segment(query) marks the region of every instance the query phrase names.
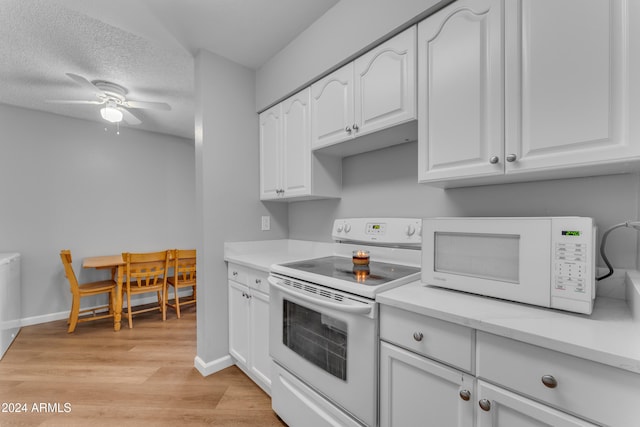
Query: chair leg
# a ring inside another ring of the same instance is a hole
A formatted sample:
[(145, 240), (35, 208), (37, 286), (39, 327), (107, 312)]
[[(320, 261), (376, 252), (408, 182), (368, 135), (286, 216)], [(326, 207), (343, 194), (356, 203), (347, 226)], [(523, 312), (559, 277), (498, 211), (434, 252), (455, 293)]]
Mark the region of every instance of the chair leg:
[(174, 288), (175, 301), (175, 305), (177, 317), (179, 320), (181, 317), (180, 306), (179, 301), (178, 288), (176, 285)]
[(165, 304), (167, 300), (167, 288), (166, 284), (165, 284), (162, 291), (162, 302), (161, 306), (162, 314), (162, 320), (165, 321), (166, 321), (166, 304)]
[(129, 328), (132, 329), (132, 318), (131, 301), (130, 294), (131, 293), (127, 292), (127, 297), (128, 315), (128, 320)]
[(76, 297), (75, 294), (73, 297), (72, 306), (70, 314), (69, 321), (68, 333), (72, 333), (75, 329), (78, 321), (80, 301), (80, 296)]

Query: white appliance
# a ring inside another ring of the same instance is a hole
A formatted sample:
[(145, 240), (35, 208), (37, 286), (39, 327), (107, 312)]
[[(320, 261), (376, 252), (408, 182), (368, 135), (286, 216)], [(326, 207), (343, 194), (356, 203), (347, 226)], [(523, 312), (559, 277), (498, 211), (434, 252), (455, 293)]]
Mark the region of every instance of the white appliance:
[[(404, 218), (358, 218), (335, 220), (332, 235), (335, 241), (333, 256), (271, 266), (270, 282), (270, 354), (274, 361), (272, 367), (272, 408), (288, 425), (309, 427), (324, 426), (375, 426), (377, 422), (377, 362), (378, 308), (374, 298), (377, 293), (417, 280), (420, 276), (420, 236), (421, 220)], [(369, 265), (363, 264), (363, 251), (368, 251)]]
[(595, 294), (595, 279), (596, 231), (592, 217), (488, 217), (484, 218), (428, 218), (423, 221), (422, 280), (425, 284), (535, 305), (591, 315)]
[(1, 359), (17, 335), (20, 329), (21, 309), (20, 270), (20, 254), (16, 253), (0, 253), (0, 359)]

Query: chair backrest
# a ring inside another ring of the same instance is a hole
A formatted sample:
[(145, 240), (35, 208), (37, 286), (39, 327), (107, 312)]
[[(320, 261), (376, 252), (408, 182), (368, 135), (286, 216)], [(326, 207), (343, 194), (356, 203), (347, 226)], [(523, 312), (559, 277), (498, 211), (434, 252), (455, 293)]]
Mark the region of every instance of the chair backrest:
[(79, 293), (79, 288), (78, 281), (72, 266), (72, 256), (70, 250), (61, 250), (60, 255), (65, 271), (65, 275), (67, 278), (70, 285), (70, 289), (73, 295)]
[(145, 287), (154, 286), (162, 283), (166, 281), (168, 268), (168, 261), (169, 251), (159, 251), (161, 252), (139, 253), (123, 253), (122, 257), (126, 265), (126, 271), (127, 282), (130, 286)]
[(174, 283), (181, 284), (195, 284), (196, 280), (196, 249), (184, 250), (175, 249), (177, 250), (170, 251), (171, 255), (173, 270)]

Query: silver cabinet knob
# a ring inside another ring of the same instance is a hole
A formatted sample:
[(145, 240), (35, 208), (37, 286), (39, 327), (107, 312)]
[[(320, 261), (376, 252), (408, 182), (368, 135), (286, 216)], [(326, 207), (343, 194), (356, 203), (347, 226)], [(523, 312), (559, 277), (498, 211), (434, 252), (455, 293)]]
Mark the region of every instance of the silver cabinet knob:
[(352, 131), (351, 127), (347, 126), (345, 129), (346, 132), (350, 134)]
[(546, 387), (551, 388), (556, 388), (558, 384), (557, 380), (551, 375), (543, 375), (541, 379), (542, 382)]
[(232, 274), (235, 278), (236, 277), (238, 276), (238, 272), (237, 271), (233, 271)]
[(259, 285), (260, 283), (261, 285), (261, 279), (255, 279), (255, 283)]
[(490, 156), (489, 162), (492, 164), (497, 164), (499, 161), (499, 157), (497, 156), (492, 156), (491, 158)]
[(355, 122), (352, 127), (355, 132), (356, 130), (356, 133), (359, 129), (358, 125)]
[(413, 335), (414, 340), (419, 342), (422, 341), (423, 337), (423, 333), (419, 332), (414, 332)]
[(506, 161), (509, 162), (515, 162), (517, 159), (517, 155), (515, 154), (510, 154), (506, 156)]
[(490, 411), (491, 407), (491, 404), (489, 400), (485, 399), (481, 399), (479, 402), (479, 405), (482, 410), (486, 411)]
[(460, 398), (465, 401), (469, 401), (471, 397), (471, 394), (469, 390), (461, 390), (459, 393)]

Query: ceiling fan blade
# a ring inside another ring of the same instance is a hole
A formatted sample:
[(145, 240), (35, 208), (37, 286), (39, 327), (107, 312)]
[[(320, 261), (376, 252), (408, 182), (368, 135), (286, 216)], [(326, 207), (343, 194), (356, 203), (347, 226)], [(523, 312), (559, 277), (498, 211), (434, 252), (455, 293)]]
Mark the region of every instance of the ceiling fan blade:
[(137, 125), (142, 123), (140, 119), (139, 119), (132, 113), (131, 112), (124, 108), (119, 108), (119, 109), (123, 114), (123, 118), (128, 124), (133, 125)]
[(67, 104), (103, 104), (104, 102), (105, 101), (100, 101), (80, 100), (45, 100), (46, 103)]
[(129, 108), (150, 109), (169, 111), (171, 110), (171, 106), (169, 104), (161, 102), (153, 102), (137, 101), (129, 100), (123, 103), (123, 104)]
[(104, 92), (99, 88), (85, 78), (79, 75), (71, 73), (66, 73), (67, 76), (73, 80), (78, 84), (91, 91), (99, 94), (104, 95)]

